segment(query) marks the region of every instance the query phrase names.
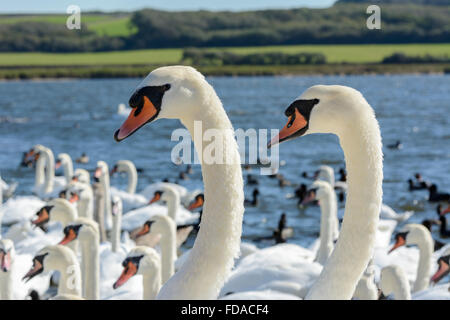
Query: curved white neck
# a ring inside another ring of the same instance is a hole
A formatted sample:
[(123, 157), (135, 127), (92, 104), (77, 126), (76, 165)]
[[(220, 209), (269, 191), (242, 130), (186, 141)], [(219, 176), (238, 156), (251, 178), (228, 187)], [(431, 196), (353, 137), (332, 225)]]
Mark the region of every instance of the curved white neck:
[(427, 289), (429, 287), (431, 266), (432, 257), (433, 249), (433, 241), (430, 235), (428, 233), (427, 236), (423, 237), (421, 242), (417, 244), (419, 249), (419, 261), (417, 270), (417, 274), (412, 291), (413, 293)]
[(320, 236), (320, 243), (318, 251), (315, 260), (320, 264), (324, 265), (328, 258), (331, 254), (333, 250), (334, 246), (333, 241), (334, 222), (333, 215), (333, 208), (336, 208), (336, 198), (333, 190), (331, 189), (329, 190), (333, 191), (325, 195), (327, 196), (319, 200), (321, 211)]
[(83, 298), (90, 300), (96, 300), (100, 299), (100, 292), (99, 279), (100, 273), (99, 250), (99, 235), (90, 234), (84, 238), (80, 238), (80, 242), (82, 253), (82, 271), (83, 277), (82, 281), (83, 287)]
[(176, 218), (178, 210), (179, 210), (180, 202), (180, 197), (178, 192), (172, 188), (170, 187), (166, 187), (164, 192), (165, 192), (169, 193), (167, 206), (168, 210), (168, 216), (171, 217), (176, 223)]
[(35, 189), (37, 190), (41, 187), (45, 180), (45, 175), (44, 170), (46, 158), (41, 154), (36, 163), (35, 170)]
[(351, 126), (347, 126), (338, 134), (345, 157), (348, 174), (348, 191), (344, 218), (339, 238), (334, 250), (317, 281), (307, 295), (306, 299), (350, 299), (360, 278), (364, 271), (372, 255), (382, 199), (382, 147), (379, 126), (371, 110), (363, 110), (362, 115), (352, 118)]
[[(181, 121), (189, 131), (193, 138), (197, 154), (203, 154), (204, 147), (207, 143), (202, 141), (204, 131), (211, 128), (223, 130), (225, 140), (223, 146), (224, 157), (231, 160), (230, 164), (210, 164), (202, 163), (202, 173), (204, 184), (205, 201), (200, 230), (188, 258), (181, 268), (161, 289), (158, 298), (163, 299), (213, 299), (217, 298), (219, 291), (230, 272), (239, 251), (244, 205), (243, 182), (237, 143), (234, 138), (232, 127), (219, 99), (211, 86), (207, 95), (202, 101), (206, 110), (209, 105), (214, 108), (212, 112), (201, 112)], [(194, 133), (194, 120), (201, 121), (202, 129)]]
[(113, 252), (117, 252), (120, 247), (121, 226), (122, 216), (122, 211), (120, 210), (114, 215), (113, 216), (113, 226), (111, 232), (111, 248)]
[(107, 173), (102, 174), (99, 179), (103, 190), (104, 213), (104, 219), (108, 226), (111, 226), (112, 221), (111, 204), (111, 200), (110, 181), (109, 172), (105, 172)]
[(174, 221), (170, 218), (164, 218), (156, 222), (160, 226), (161, 238), (160, 242), (161, 252), (161, 271), (162, 283), (165, 283), (174, 273), (174, 263), (176, 259), (176, 225)]
[(146, 300), (155, 300), (161, 287), (161, 270), (156, 270), (155, 274), (154, 274), (150, 276), (144, 275), (143, 278), (143, 299)]
[(65, 178), (66, 179), (66, 183), (69, 184), (72, 180), (74, 174), (73, 173), (73, 165), (72, 160), (70, 157), (66, 157), (62, 164)]
[(45, 148), (44, 153), (46, 163), (45, 165), (46, 169), (45, 174), (45, 179), (44, 190), (45, 194), (51, 193), (53, 190), (54, 181), (55, 169), (54, 170), (55, 162), (53, 153), (50, 148)]
[(123, 165), (128, 177), (127, 193), (134, 194), (136, 190), (138, 177), (136, 168), (134, 165), (127, 162), (123, 164)]

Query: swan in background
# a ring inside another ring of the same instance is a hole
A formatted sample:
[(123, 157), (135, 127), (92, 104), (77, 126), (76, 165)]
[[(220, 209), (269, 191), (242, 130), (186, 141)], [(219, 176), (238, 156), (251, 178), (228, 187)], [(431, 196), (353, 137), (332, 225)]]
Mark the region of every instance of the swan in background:
[[(423, 225), (417, 224), (409, 224), (404, 227), (402, 232), (396, 234), (395, 238), (396, 242), (389, 252), (390, 253), (402, 246), (409, 245), (417, 245), (419, 252), (419, 258), (415, 281), (412, 289), (412, 293), (428, 289), (430, 281), (431, 265), (433, 250), (433, 241), (430, 232)], [(399, 257), (393, 257), (394, 261), (401, 262)]]
[(123, 285), (132, 277), (137, 274), (142, 275), (143, 295), (143, 300), (154, 300), (159, 292), (162, 283), (161, 276), (161, 260), (159, 254), (152, 248), (141, 246), (137, 246), (130, 251), (122, 263), (124, 269), (118, 280), (114, 283), (113, 288), (116, 289)]
[(414, 213), (414, 211), (406, 211), (402, 213), (398, 213), (393, 210), (392, 208), (385, 204), (382, 204), (381, 207), (380, 214), (380, 218), (385, 219), (391, 219), (396, 221), (400, 223), (405, 221), (409, 219)]
[(11, 268), (15, 258), (14, 244), (11, 240), (7, 239), (0, 239), (0, 292), (0, 300), (13, 300), (13, 279), (12, 272)]
[(379, 296), (378, 289), (375, 283), (375, 269), (373, 265), (371, 260), (368, 266), (364, 272), (356, 287), (353, 295), (353, 299), (362, 300), (378, 300)]
[(155, 216), (150, 220), (149, 220), (142, 226), (141, 230), (137, 233), (137, 237), (139, 237), (149, 233), (161, 235), (160, 248), (161, 246), (161, 267), (162, 283), (165, 283), (174, 273), (174, 264), (177, 257), (176, 252), (176, 226), (172, 218), (165, 216)]
[(288, 107), (285, 113), (289, 119), (286, 125), (274, 139), (270, 142), (268, 146), (306, 134), (315, 133), (333, 133), (337, 135), (344, 153), (348, 175), (348, 185), (347, 198), (344, 217), (339, 238), (333, 251), (322, 271), (320, 276), (307, 295), (306, 299), (351, 299), (357, 284), (368, 264), (375, 244), (375, 239), (382, 199), (382, 183), (383, 175), (382, 146), (379, 126), (372, 109), (359, 91), (348, 87), (332, 85), (317, 85), (308, 89)]
[[(38, 163), (36, 165), (36, 176), (34, 192), (41, 197), (50, 197), (58, 194), (60, 190), (64, 188), (66, 181), (64, 177), (55, 177), (55, 161), (54, 156), (52, 150), (48, 148), (41, 145), (36, 145), (33, 149), (35, 153), (39, 153)], [(41, 161), (45, 163), (39, 162)]]
[(120, 190), (114, 187), (110, 187), (112, 196), (118, 196), (122, 199), (123, 207), (124, 211), (127, 212), (133, 209), (144, 206), (148, 203), (148, 198), (147, 198), (140, 194), (135, 194), (137, 183), (138, 178), (137, 171), (135, 166), (132, 161), (126, 160), (121, 160), (116, 163), (111, 171), (111, 177), (116, 173), (125, 172), (128, 178), (128, 182), (126, 190)]
[(393, 295), (396, 300), (411, 300), (410, 285), (408, 281), (405, 273), (402, 268), (396, 265), (385, 266), (381, 271), (380, 276), (380, 288), (382, 292), (385, 296)]
[(72, 179), (73, 181), (85, 183), (90, 185), (90, 176), (89, 172), (86, 169), (78, 168), (76, 169), (75, 170), (74, 175)]
[(64, 228), (64, 237), (59, 244), (65, 245), (77, 239), (81, 248), (82, 262), (82, 277), (83, 298), (90, 300), (98, 300), (100, 297), (100, 288), (99, 284), (100, 278), (99, 243), (100, 239), (98, 224), (94, 221), (90, 219), (80, 217)]
[(66, 182), (67, 185), (71, 182), (74, 175), (73, 167), (73, 163), (71, 157), (66, 153), (59, 153), (57, 159), (58, 159), (55, 164), (55, 170), (59, 169), (62, 165), (63, 169), (64, 175)]
[[(150, 218), (157, 215), (167, 215), (173, 219), (178, 226), (184, 226), (191, 225), (199, 219), (199, 214), (190, 212), (180, 205), (180, 195), (177, 188), (170, 184), (163, 185), (161, 190), (157, 190), (149, 202), (150, 205), (127, 212), (123, 219), (123, 228), (126, 230), (131, 231), (138, 227), (142, 226), (143, 223)], [(158, 205), (157, 201), (166, 201), (167, 206)], [(186, 237), (183, 239), (180, 238), (179, 242), (183, 242)]]
[(49, 245), (40, 250), (33, 259), (33, 266), (22, 279), (28, 281), (40, 274), (52, 270), (59, 271), (60, 276), (57, 294), (60, 295), (69, 294), (79, 296), (81, 297), (81, 274), (80, 267), (74, 252), (70, 249), (61, 245)]
[[(193, 248), (180, 270), (169, 279), (161, 289), (157, 298), (162, 299), (215, 299), (232, 268), (234, 259), (238, 254), (241, 234), (244, 208), (243, 180), (237, 143), (234, 138), (234, 131), (220, 100), (212, 87), (201, 74), (191, 67), (181, 66), (172, 66), (155, 69), (144, 79), (130, 99), (130, 105), (133, 109), (127, 119), (115, 134), (115, 139), (120, 142), (145, 124), (159, 118), (178, 118), (192, 135), (197, 154), (203, 154), (204, 146), (202, 139), (204, 131), (213, 128), (223, 133), (223, 159), (218, 159), (219, 163), (208, 164), (201, 160), (205, 200), (201, 226)], [(201, 121), (203, 127), (194, 129), (194, 121)]]
[(195, 196), (201, 193), (202, 191), (197, 189), (192, 191), (188, 191), (185, 187), (175, 183), (163, 182), (158, 182), (151, 184), (144, 188), (140, 193), (142, 195), (147, 199), (149, 199), (153, 197), (156, 191), (162, 190), (166, 187), (171, 187), (177, 190), (179, 195), (181, 204), (187, 206), (191, 203)]
[(135, 194), (137, 185), (137, 182), (138, 176), (136, 168), (133, 162), (129, 160), (118, 160), (111, 171), (111, 176), (112, 176), (116, 173), (122, 173), (122, 172), (126, 174), (128, 178), (128, 182), (126, 190), (127, 193), (131, 194)]
[(94, 193), (92, 188), (90, 184), (75, 181), (71, 181), (68, 185), (66, 189), (66, 197), (72, 202), (76, 202), (77, 209), (79, 217), (83, 217), (91, 219), (95, 218), (94, 217)]
[(97, 167), (95, 171), (94, 176), (99, 181), (101, 197), (101, 203), (99, 203), (99, 207), (102, 212), (98, 215), (103, 217), (98, 221), (101, 225), (100, 228), (104, 228), (108, 231), (112, 225), (111, 200), (110, 179), (108, 165), (103, 161), (97, 161)]
[(0, 205), (2, 204), (4, 199), (7, 198), (11, 198), (13, 195), (18, 185), (18, 183), (17, 182), (13, 182), (8, 185), (0, 176)]

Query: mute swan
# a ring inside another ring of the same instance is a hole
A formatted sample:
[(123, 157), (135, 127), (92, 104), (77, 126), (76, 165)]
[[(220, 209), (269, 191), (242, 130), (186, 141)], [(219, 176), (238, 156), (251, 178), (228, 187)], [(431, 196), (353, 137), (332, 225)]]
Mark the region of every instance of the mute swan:
[(137, 246), (130, 251), (122, 263), (124, 269), (117, 281), (113, 284), (114, 290), (124, 284), (132, 277), (137, 274), (142, 275), (143, 293), (143, 300), (152, 300), (156, 298), (161, 286), (161, 260), (159, 254), (152, 248), (141, 246)]
[(382, 181), (383, 175), (382, 148), (380, 130), (373, 110), (364, 98), (361, 93), (354, 89), (342, 86), (335, 86), (317, 85), (308, 89), (287, 108), (285, 114), (289, 119), (287, 124), (269, 144), (269, 146), (307, 134), (314, 133), (334, 133), (339, 137), (340, 143), (344, 152), (348, 174), (348, 186), (347, 199), (344, 218), (338, 241), (320, 276), (308, 294), (306, 299), (350, 299), (372, 255), (382, 199)]
[[(181, 268), (161, 289), (157, 298), (162, 299), (215, 299), (219, 291), (232, 268), (234, 258), (238, 255), (244, 208), (243, 181), (238, 150), (231, 124), (216, 93), (201, 74), (193, 68), (184, 66), (161, 67), (153, 71), (144, 79), (130, 99), (130, 105), (133, 109), (129, 116), (114, 136), (117, 141), (123, 140), (145, 124), (159, 118), (178, 118), (191, 133), (197, 153), (203, 155), (204, 150), (203, 137), (204, 130), (213, 129), (220, 130), (224, 137), (223, 152), (224, 158), (218, 160), (220, 164), (209, 164), (202, 161), (202, 172), (205, 190), (205, 200), (201, 226), (193, 248)], [(197, 127), (194, 132), (194, 121), (201, 121), (202, 127), (200, 133)]]
[(356, 287), (353, 295), (353, 299), (364, 300), (378, 300), (379, 296), (378, 289), (375, 283), (374, 276), (375, 278), (375, 269), (371, 261), (366, 269), (363, 274)]
[(122, 202), (119, 196), (113, 196), (112, 201), (112, 209), (113, 223), (113, 227), (111, 231), (111, 248), (112, 252), (116, 252), (119, 250), (120, 246), (121, 227), (122, 215)]
[(98, 224), (94, 221), (90, 219), (80, 217), (68, 225), (64, 229), (64, 237), (59, 244), (64, 245), (78, 239), (81, 248), (82, 260), (82, 279), (83, 297), (89, 300), (98, 300), (100, 297), (100, 289), (99, 284), (100, 272), (99, 249), (99, 242), (100, 238)]
[(136, 189), (137, 185), (137, 181), (138, 177), (136, 168), (132, 161), (128, 160), (118, 160), (111, 171), (111, 176), (112, 176), (116, 173), (118, 173), (125, 172), (128, 178), (128, 184), (126, 190), (127, 193), (131, 194), (135, 194)]
[[(103, 202), (99, 206), (102, 211), (101, 215), (105, 223), (99, 227), (108, 230), (110, 229), (112, 225), (111, 202), (111, 198), (110, 181), (108, 165), (103, 161), (97, 161), (97, 167), (95, 171), (94, 176), (99, 182), (100, 187), (102, 196), (100, 201)], [(101, 224), (101, 221), (98, 223)]]
[(419, 249), (419, 259), (416, 277), (413, 287), (412, 292), (417, 292), (428, 288), (430, 280), (431, 262), (433, 251), (433, 241), (430, 232), (423, 225), (415, 224), (410, 224), (405, 226), (402, 232), (396, 234), (396, 242), (389, 252), (389, 253), (404, 245), (417, 245)]
[(71, 182), (74, 175), (73, 168), (73, 163), (71, 157), (66, 153), (59, 153), (57, 159), (58, 157), (58, 159), (55, 164), (55, 168), (56, 170), (60, 168), (62, 166), (63, 168), (64, 176), (66, 180), (66, 184), (68, 184)]
[(11, 268), (13, 262), (15, 257), (14, 245), (12, 241), (8, 239), (0, 239), (0, 268), (1, 266), (0, 275), (0, 300), (9, 300), (13, 299), (13, 280)]
[(396, 300), (411, 300), (410, 286), (408, 281), (406, 275), (401, 267), (394, 265), (384, 267), (381, 271), (380, 278), (380, 288), (384, 295), (388, 296), (393, 294)]
[(60, 276), (57, 294), (60, 295), (69, 294), (79, 296), (81, 296), (81, 273), (79, 264), (73, 251), (66, 247), (59, 245), (51, 245), (45, 247), (38, 252), (33, 259), (33, 266), (23, 278), (23, 279), (27, 281), (44, 272), (52, 270), (59, 271)]
[(71, 179), (74, 181), (85, 183), (90, 185), (90, 176), (89, 172), (85, 169), (79, 168), (77, 168), (74, 173), (74, 177)]
[[(61, 189), (65, 186), (66, 182), (65, 178), (61, 177), (55, 178), (55, 162), (53, 153), (51, 149), (40, 145), (36, 145), (33, 150), (40, 155), (38, 161), (36, 165), (36, 178), (34, 191), (38, 196), (43, 197), (49, 197), (58, 194)], [(44, 174), (44, 167), (45, 169), (45, 177)]]
[(161, 264), (162, 283), (165, 283), (174, 273), (174, 263), (177, 257), (176, 252), (176, 227), (173, 219), (167, 216), (154, 216), (152, 219), (147, 221), (142, 227), (137, 236), (142, 236), (150, 232), (154, 234), (161, 234), (160, 248), (161, 247)]
[(73, 202), (76, 201), (77, 210), (78, 212), (78, 216), (93, 219), (94, 215), (94, 195), (93, 190), (90, 184), (75, 181), (71, 181), (66, 188), (66, 197)]

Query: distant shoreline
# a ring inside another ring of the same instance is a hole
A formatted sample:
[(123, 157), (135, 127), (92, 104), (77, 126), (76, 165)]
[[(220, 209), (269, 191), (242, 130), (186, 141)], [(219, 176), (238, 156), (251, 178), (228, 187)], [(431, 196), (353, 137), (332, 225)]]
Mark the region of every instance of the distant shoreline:
[[(367, 63), (369, 64), (332, 64), (310, 65), (266, 65), (260, 66), (256, 65), (224, 66), (196, 66), (199, 71), (208, 76), (266, 76), (311, 75), (349, 75), (372, 74), (439, 74), (450, 73), (450, 63), (397, 64)], [(142, 77), (161, 65), (107, 65), (103, 66), (16, 66), (0, 67), (0, 79), (7, 80), (46, 79), (111, 78), (127, 78)]]

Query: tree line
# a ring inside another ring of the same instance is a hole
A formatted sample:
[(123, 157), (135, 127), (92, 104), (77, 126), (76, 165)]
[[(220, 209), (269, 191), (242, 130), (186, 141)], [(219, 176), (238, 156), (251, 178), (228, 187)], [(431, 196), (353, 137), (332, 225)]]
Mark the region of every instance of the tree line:
[[(0, 51), (84, 52), (156, 48), (209, 47), (281, 45), (316, 44), (356, 44), (379, 43), (431, 43), (448, 42), (450, 38), (450, 6), (403, 4), (381, 4), (381, 30), (369, 30), (366, 26), (366, 4), (341, 1), (329, 8), (323, 9), (312, 9), (304, 8), (285, 10), (267, 10), (236, 12), (213, 12), (209, 11), (181, 12), (171, 12), (148, 9), (140, 10), (133, 13), (130, 19), (131, 25), (136, 28), (137, 32), (128, 36), (104, 36), (91, 31), (83, 24), (81, 30), (67, 30), (65, 25), (41, 22), (22, 22), (11, 24), (0, 24)], [(443, 0), (433, 0), (437, 3)]]

